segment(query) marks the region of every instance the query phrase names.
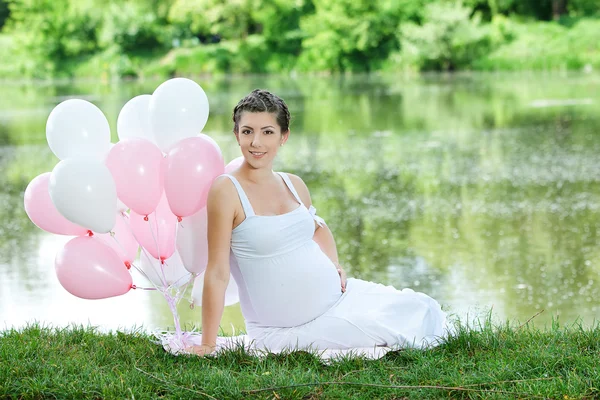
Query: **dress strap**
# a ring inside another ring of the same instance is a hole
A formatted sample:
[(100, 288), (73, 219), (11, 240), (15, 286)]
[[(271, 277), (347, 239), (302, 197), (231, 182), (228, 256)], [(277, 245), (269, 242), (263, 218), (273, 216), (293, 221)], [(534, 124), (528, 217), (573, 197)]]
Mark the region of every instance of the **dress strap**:
[(246, 218), (250, 217), (255, 215), (254, 211), (247, 196), (238, 180), (233, 176), (229, 174), (223, 174), (226, 176), (232, 181), (238, 193)]
[[(306, 207), (300, 198), (293, 184), (286, 173), (282, 172), (277, 172), (284, 180), (289, 189), (292, 193), (298, 202)], [(308, 210), (310, 214), (317, 223), (318, 225), (322, 227), (326, 225), (324, 219), (316, 215), (317, 210), (311, 205)]]
[(303, 204), (303, 203), (298, 194), (289, 177), (286, 173), (282, 172), (277, 172), (283, 179), (285, 182), (288, 188), (292, 193), (297, 201), (301, 204)]

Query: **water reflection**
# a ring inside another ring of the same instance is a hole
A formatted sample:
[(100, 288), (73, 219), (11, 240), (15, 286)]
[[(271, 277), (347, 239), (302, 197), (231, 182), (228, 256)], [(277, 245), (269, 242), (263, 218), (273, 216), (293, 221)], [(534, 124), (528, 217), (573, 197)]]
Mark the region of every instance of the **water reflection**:
[[(352, 276), (425, 291), (459, 315), (493, 307), (497, 319), (527, 319), (543, 308), (547, 310), (534, 321), (542, 325), (558, 315), (564, 323), (580, 318), (590, 325), (598, 313), (600, 270), (599, 224), (600, 164), (597, 160), (600, 141), (596, 134), (600, 126), (600, 98), (594, 89), (597, 76), (547, 77), (474, 75), (454, 77), (434, 76), (408, 82), (391, 77), (296, 78), (280, 77), (218, 78), (202, 83), (211, 101), (211, 116), (206, 130), (220, 145), (227, 160), (237, 156), (239, 150), (231, 134), (230, 111), (240, 97), (256, 87), (268, 88), (284, 96), (293, 112), (291, 146), (285, 146), (276, 168), (301, 175), (312, 190), (313, 202), (335, 232), (341, 259)], [(51, 169), (57, 162), (45, 142), (45, 120), (55, 104), (70, 96), (83, 97), (95, 102), (107, 115), (116, 141), (116, 118), (121, 107), (133, 96), (151, 92), (160, 82), (132, 82), (107, 85), (81, 82), (50, 85), (9, 85), (0, 89), (0, 250), (4, 256), (0, 263), (0, 322), (11, 327), (34, 319), (60, 325), (72, 322), (90, 323), (107, 328), (140, 326), (165, 328), (173, 325), (166, 303), (157, 293), (136, 291), (115, 299), (92, 301), (76, 299), (61, 288), (54, 273), (53, 256), (67, 239), (41, 232), (27, 219), (22, 206), (23, 189), (34, 176)], [(224, 329), (243, 327), (239, 306), (227, 308)], [(185, 300), (179, 307), (185, 325), (199, 324), (200, 309), (190, 310)]]

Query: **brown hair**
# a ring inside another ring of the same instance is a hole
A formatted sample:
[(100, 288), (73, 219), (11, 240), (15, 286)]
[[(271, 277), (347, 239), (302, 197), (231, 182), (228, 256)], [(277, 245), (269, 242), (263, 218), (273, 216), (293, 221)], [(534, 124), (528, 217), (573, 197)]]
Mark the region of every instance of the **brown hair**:
[(256, 113), (259, 112), (267, 112), (275, 114), (277, 122), (281, 129), (282, 133), (284, 133), (289, 130), (290, 118), (290, 113), (286, 104), (281, 98), (268, 91), (259, 89), (254, 90), (238, 102), (233, 111), (234, 132), (237, 133), (239, 129), (239, 123), (241, 116), (244, 111)]

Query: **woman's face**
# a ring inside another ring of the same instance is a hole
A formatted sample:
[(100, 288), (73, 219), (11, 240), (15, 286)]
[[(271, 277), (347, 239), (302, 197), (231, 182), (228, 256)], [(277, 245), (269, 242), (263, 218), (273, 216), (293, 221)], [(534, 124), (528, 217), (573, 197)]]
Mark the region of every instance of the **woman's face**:
[(236, 135), (237, 139), (246, 162), (255, 168), (265, 167), (271, 165), (275, 157), (280, 146), (287, 141), (289, 131), (282, 133), (281, 129), (276, 120), (275, 114), (267, 112), (260, 112), (256, 113), (248, 112), (242, 112), (239, 122), (239, 129)]

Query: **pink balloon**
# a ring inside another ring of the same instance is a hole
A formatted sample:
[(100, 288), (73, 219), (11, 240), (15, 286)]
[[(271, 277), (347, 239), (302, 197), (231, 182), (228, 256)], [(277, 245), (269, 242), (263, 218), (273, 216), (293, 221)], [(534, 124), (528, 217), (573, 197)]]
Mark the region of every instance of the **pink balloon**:
[(130, 225), (134, 236), (140, 245), (146, 249), (154, 258), (166, 260), (175, 252), (175, 240), (177, 228), (177, 218), (171, 211), (165, 195), (163, 195), (154, 213), (149, 214), (146, 221), (144, 216), (132, 211), (130, 215)]
[(100, 299), (117, 296), (127, 293), (132, 287), (132, 277), (115, 251), (96, 237), (82, 236), (70, 240), (57, 255), (55, 261), (55, 266), (58, 279), (62, 286), (70, 293), (78, 297), (86, 299)]
[(228, 163), (225, 168), (225, 173), (229, 174), (241, 166), (244, 161), (244, 157), (243, 156), (239, 156)]
[(129, 216), (126, 214), (117, 213), (116, 223), (112, 231), (112, 233), (98, 234), (98, 237), (116, 252), (127, 268), (130, 268), (137, 255), (139, 245), (134, 236), (133, 235), (129, 222)]
[(116, 143), (111, 149), (106, 159), (106, 163), (115, 181), (118, 198), (127, 206), (138, 214), (147, 215), (154, 211), (160, 200), (164, 186), (164, 158), (160, 149), (147, 139), (137, 138), (127, 138)]
[(197, 135), (199, 136), (197, 137), (201, 137), (205, 139), (213, 145), (218, 153), (222, 158), (222, 153), (220, 148), (217, 142), (211, 137), (205, 134), (201, 133)]
[(30, 182), (25, 191), (24, 200), (24, 207), (28, 216), (35, 225), (47, 232), (64, 235), (84, 235), (89, 231), (83, 227), (71, 222), (60, 214), (52, 202), (49, 192), (49, 183), (51, 172), (46, 172), (36, 177)]
[(206, 205), (208, 193), (213, 180), (224, 172), (224, 162), (221, 154), (215, 146), (214, 142), (200, 136), (181, 140), (171, 147), (167, 156), (165, 175), (165, 191), (171, 211), (178, 217), (186, 217), (194, 214)]

